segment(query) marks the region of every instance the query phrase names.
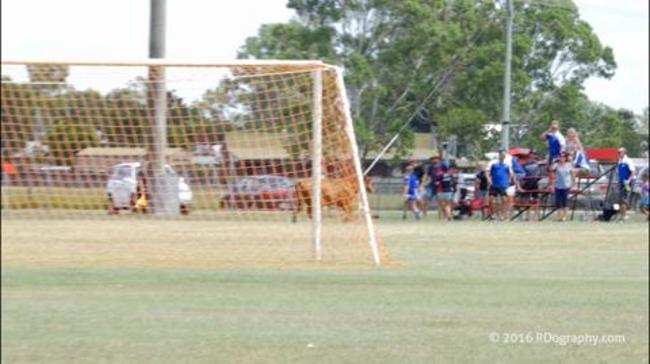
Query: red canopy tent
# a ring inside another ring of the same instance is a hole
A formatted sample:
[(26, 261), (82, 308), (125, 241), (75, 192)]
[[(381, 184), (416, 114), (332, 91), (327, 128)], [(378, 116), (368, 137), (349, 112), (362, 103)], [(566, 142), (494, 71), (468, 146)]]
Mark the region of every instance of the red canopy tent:
[(515, 147), (516, 148), (511, 148), (508, 152), (511, 156), (522, 157), (528, 156), (531, 152), (531, 149), (527, 148)]
[(585, 150), (587, 158), (590, 160), (596, 160), (602, 163), (617, 163), (618, 159), (618, 148), (591, 148)]

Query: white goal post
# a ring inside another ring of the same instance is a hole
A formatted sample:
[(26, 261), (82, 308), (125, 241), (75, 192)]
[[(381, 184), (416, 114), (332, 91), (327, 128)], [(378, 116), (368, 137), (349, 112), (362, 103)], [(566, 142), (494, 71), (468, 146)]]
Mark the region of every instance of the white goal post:
[(226, 227), (213, 234), (227, 252), (222, 259), (235, 265), (247, 261), (259, 262), (342, 261), (369, 261), (379, 267), (384, 253), (373, 226), (368, 197), (341, 69), (318, 61), (250, 60), (212, 62), (159, 59), (106, 61), (2, 60), (2, 152), (3, 172), (2, 195), (2, 217), (101, 219), (114, 222), (114, 214), (149, 220), (190, 218), (220, 222)]

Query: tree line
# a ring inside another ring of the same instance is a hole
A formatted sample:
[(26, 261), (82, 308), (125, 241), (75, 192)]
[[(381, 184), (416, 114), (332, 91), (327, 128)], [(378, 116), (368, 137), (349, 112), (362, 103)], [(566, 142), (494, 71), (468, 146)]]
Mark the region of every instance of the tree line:
[[(255, 36), (247, 38), (237, 54), (239, 58), (274, 59), (318, 59), (344, 67), (347, 91), (362, 157), (379, 150), (400, 130), (401, 135), (394, 147), (397, 156), (407, 155), (413, 146), (413, 130), (432, 130), (440, 146), (449, 136), (456, 136), (460, 155), (476, 159), (497, 146), (500, 136), (493, 126), (500, 123), (503, 76), (505, 10), (495, 1), (456, 0), (289, 0), (287, 6), (296, 13), (290, 22), (262, 25)], [(612, 78), (617, 67), (612, 49), (602, 44), (588, 23), (581, 19), (574, 2), (567, 0), (546, 5), (516, 1), (513, 42), (512, 73), (512, 145), (543, 149), (539, 135), (553, 119), (561, 120), (563, 128), (574, 127), (580, 132), (583, 144), (589, 147), (625, 146), (630, 155), (639, 155), (648, 149), (641, 144), (647, 137), (648, 109), (641, 115), (588, 100), (583, 85), (589, 77)], [(4, 152), (19, 150), (40, 134), (57, 163), (66, 164), (80, 149), (105, 143), (114, 146), (144, 145), (151, 118), (145, 79), (136, 79), (127, 86), (104, 94), (92, 89), (79, 91), (64, 82), (69, 73), (65, 66), (39, 65), (28, 68), (32, 85), (17, 83), (4, 76), (2, 84), (2, 147)], [(173, 91), (168, 91), (168, 146), (190, 149), (195, 143), (219, 143), (224, 132), (239, 128), (259, 128), (309, 136), (311, 126), (288, 122), (292, 115), (309, 112), (309, 81), (292, 78), (275, 82), (233, 77), (205, 92), (198, 101), (188, 102)], [(291, 154), (298, 156), (309, 150), (304, 137), (291, 145)], [(280, 101), (289, 97), (299, 101), (283, 106)], [(239, 104), (251, 105), (245, 111), (233, 112)]]

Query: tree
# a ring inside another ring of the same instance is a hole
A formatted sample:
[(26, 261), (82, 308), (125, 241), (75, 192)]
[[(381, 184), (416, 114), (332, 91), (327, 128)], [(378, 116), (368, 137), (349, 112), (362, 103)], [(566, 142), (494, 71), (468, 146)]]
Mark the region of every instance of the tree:
[(25, 145), (26, 142), (32, 139), (34, 128), (34, 113), (35, 101), (34, 90), (29, 86), (12, 82), (11, 78), (3, 76), (0, 88), (1, 122), (2, 122), (1, 137), (2, 149), (13, 154), (20, 151)]
[(74, 166), (74, 158), (79, 151), (86, 148), (96, 146), (98, 142), (94, 127), (93, 128), (82, 120), (72, 118), (70, 119), (64, 119), (56, 121), (52, 129), (47, 134), (45, 141), (49, 148), (50, 155), (56, 165), (61, 165)]
[[(35, 91), (34, 95), (42, 99), (34, 105), (35, 114), (33, 131), (34, 131), (33, 139), (37, 141), (46, 133), (52, 122), (47, 111), (47, 107), (52, 105), (51, 97), (56, 97), (59, 93), (67, 88), (66, 79), (69, 74), (69, 67), (66, 65), (50, 64), (28, 64), (27, 69), (30, 81)], [(40, 106), (44, 104), (46, 111)]]
[[(492, 2), (425, 0), (388, 1), (384, 0), (354, 0), (342, 2), (331, 0), (289, 0), (288, 7), (296, 11), (296, 19), (287, 24), (262, 25), (257, 36), (247, 39), (239, 54), (243, 58), (316, 58), (345, 66), (345, 76), (354, 120), (362, 153), (379, 149), (408, 121), (427, 119), (433, 124), (443, 118), (450, 120), (458, 116), (457, 110), (474, 110), (481, 113), (484, 124), (499, 122), (503, 76), (503, 9)], [(526, 140), (527, 135), (549, 120), (539, 117), (546, 104), (558, 98), (557, 94), (563, 92), (581, 94), (583, 81), (592, 76), (611, 77), (616, 67), (611, 49), (602, 46), (588, 24), (580, 19), (576, 8), (570, 0), (552, 6), (518, 3), (513, 46), (513, 120), (518, 121), (519, 140)], [(408, 129), (395, 147), (399, 155), (408, 152), (410, 138)], [(487, 148), (488, 144), (479, 143), (482, 148)]]
[(472, 109), (460, 108), (449, 109), (449, 110), (438, 118), (438, 130), (439, 136), (442, 140), (446, 140), (450, 136), (455, 135), (458, 139), (459, 153), (477, 159), (482, 159), (482, 153), (485, 148), (487, 141), (488, 134), (485, 128), (486, 121), (486, 117), (481, 111)]

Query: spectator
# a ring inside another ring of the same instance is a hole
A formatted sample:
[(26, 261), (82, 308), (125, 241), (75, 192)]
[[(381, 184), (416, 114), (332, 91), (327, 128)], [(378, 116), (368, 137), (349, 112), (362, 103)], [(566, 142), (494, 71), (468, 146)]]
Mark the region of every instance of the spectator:
[[(504, 208), (506, 214), (509, 218), (511, 210), (514, 205), (514, 200), (516, 192), (519, 188), (519, 180), (525, 175), (525, 171), (518, 161), (513, 156), (506, 152), (505, 155), (504, 162), (511, 170), (513, 174), (513, 178), (509, 180), (509, 185), (506, 189), (506, 194), (504, 200)], [(488, 169), (491, 168), (492, 164), (498, 162), (494, 160), (489, 164)]]
[(588, 175), (591, 171), (591, 166), (588, 160), (581, 143), (577, 133), (574, 128), (569, 128), (567, 132), (566, 151), (569, 155), (568, 158), (572, 161), (574, 167), (579, 175)]
[(510, 218), (512, 209), (514, 205), (515, 196), (517, 191), (521, 189), (520, 184), (526, 173), (524, 169), (517, 159), (509, 154), (507, 154), (505, 160), (507, 164), (511, 167), (513, 173), (513, 177), (511, 181), (509, 186), (506, 191), (506, 206), (507, 204), (506, 214), (507, 218)]
[(135, 212), (139, 212), (146, 213), (149, 199), (149, 191), (148, 180), (144, 172), (144, 167), (137, 172), (136, 189), (136, 198), (135, 202), (133, 206)]
[(539, 162), (534, 158), (531, 151), (531, 153), (526, 160), (523, 167), (525, 173), (521, 184), (523, 192), (521, 195), (522, 202), (528, 206), (525, 219), (526, 221), (530, 220), (530, 213), (532, 208), (535, 220), (539, 220), (539, 181), (542, 175), (542, 169)]
[(421, 211), (425, 204), (423, 200), (424, 191), (423, 190), (425, 174), (425, 170), (421, 163), (414, 158), (410, 158), (410, 162), (414, 167), (413, 172), (416, 176), (418, 180), (418, 206)]
[(412, 211), (417, 221), (421, 219), (421, 212), (418, 206), (418, 199), (419, 181), (417, 175), (414, 171), (414, 164), (410, 164), (406, 166), (406, 171), (404, 181), (404, 190), (405, 204), (406, 210), (403, 215), (403, 219), (406, 219), (407, 215), (407, 211)]
[(555, 178), (554, 188), (555, 196), (555, 207), (560, 210), (556, 221), (566, 221), (569, 191), (575, 186), (575, 172), (572, 167), (572, 165), (568, 162), (569, 154), (563, 151), (560, 155), (558, 163), (554, 166)]
[(626, 213), (629, 206), (629, 200), (633, 185), (633, 180), (635, 168), (633, 162), (627, 156), (625, 148), (621, 147), (618, 151), (619, 159), (617, 165), (617, 170), (619, 193), (620, 202), (621, 206), (620, 210), (621, 214), (621, 219), (626, 219), (627, 217)]
[(646, 168), (641, 174), (642, 183), (641, 188), (640, 200), (639, 205), (640, 210), (650, 221), (650, 193), (649, 195), (650, 182), (649, 181), (650, 177), (648, 168)]
[(565, 148), (565, 139), (559, 130), (560, 128), (559, 121), (553, 120), (550, 125), (548, 130), (547, 130), (541, 134), (542, 139), (547, 141), (548, 145), (548, 164), (550, 169), (554, 161), (556, 161), (560, 154)]
[(489, 194), (491, 202), (498, 219), (501, 220), (505, 220), (507, 211), (506, 191), (510, 184), (513, 178), (513, 172), (511, 166), (506, 163), (506, 149), (500, 148), (498, 152), (498, 160), (490, 164), (489, 173), (487, 174), (489, 186)]
[(441, 162), (440, 157), (436, 156), (430, 157), (430, 163), (427, 169), (425, 177), (425, 192), (422, 201), (422, 208), (424, 218), (428, 215), (428, 210), (430, 202), (436, 197), (437, 190), (436, 187), (436, 176), (437, 172), (441, 167)]
[(478, 167), (478, 173), (476, 174), (474, 190), (475, 192), (475, 199), (480, 199), (482, 208), (481, 209), (482, 218), (484, 219), (489, 216), (489, 200), (488, 191), (489, 187), (488, 178), (486, 174), (486, 164), (483, 162), (479, 162)]
[(573, 167), (579, 175), (588, 176), (591, 172), (591, 165), (584, 151), (581, 149), (576, 152), (576, 153), (573, 159)]
[(439, 209), (439, 215), (442, 220), (449, 221), (452, 219), (452, 207), (455, 188), (454, 178), (452, 170), (444, 163), (439, 170), (437, 176), (437, 184), (438, 188), (437, 193), (437, 198)]
[(577, 152), (583, 150), (578, 134), (574, 128), (569, 128), (567, 131), (565, 150), (569, 155), (569, 160), (575, 159)]

